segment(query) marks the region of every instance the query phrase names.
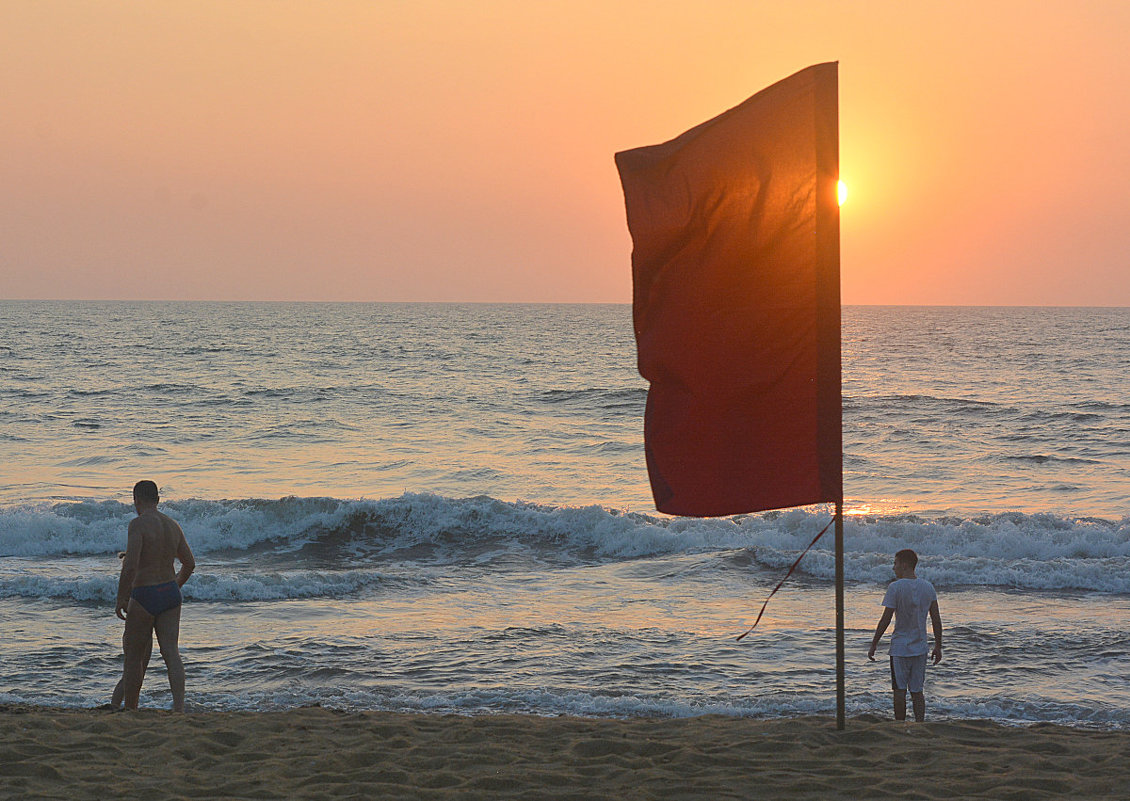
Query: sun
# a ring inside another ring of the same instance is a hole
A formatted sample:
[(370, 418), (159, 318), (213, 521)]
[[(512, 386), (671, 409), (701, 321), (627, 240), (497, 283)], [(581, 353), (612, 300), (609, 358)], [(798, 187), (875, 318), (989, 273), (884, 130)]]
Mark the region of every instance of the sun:
[(841, 207), (845, 203), (848, 195), (848, 191), (846, 183), (841, 180), (837, 182), (837, 191), (838, 203)]

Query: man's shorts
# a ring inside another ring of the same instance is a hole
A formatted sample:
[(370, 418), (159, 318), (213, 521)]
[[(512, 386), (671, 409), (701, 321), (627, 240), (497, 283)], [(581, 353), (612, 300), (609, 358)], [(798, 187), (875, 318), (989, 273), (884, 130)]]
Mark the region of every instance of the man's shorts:
[(913, 693), (919, 693), (923, 692), (927, 654), (916, 656), (903, 657), (890, 655), (892, 686), (892, 690), (908, 690)]

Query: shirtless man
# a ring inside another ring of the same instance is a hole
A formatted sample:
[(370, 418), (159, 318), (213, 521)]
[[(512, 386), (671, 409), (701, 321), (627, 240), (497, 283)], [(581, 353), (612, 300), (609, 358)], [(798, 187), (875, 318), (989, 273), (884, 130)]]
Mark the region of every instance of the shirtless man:
[[(139, 481), (133, 489), (134, 503), (138, 516), (129, 523), (127, 549), (122, 564), (115, 613), (126, 622), (123, 643), (125, 653), (123, 677), (125, 709), (137, 709), (143, 676), (146, 651), (151, 642), (151, 633), (155, 629), (161, 653), (166, 665), (175, 711), (184, 712), (185, 674), (178, 646), (181, 605), (180, 588), (194, 571), (195, 561), (180, 526), (171, 518), (157, 510), (159, 499), (157, 485), (151, 481)], [(174, 557), (182, 566), (174, 575)]]

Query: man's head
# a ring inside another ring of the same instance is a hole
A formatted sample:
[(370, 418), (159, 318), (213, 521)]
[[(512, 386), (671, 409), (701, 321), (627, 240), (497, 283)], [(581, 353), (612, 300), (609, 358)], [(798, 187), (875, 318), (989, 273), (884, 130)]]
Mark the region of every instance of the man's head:
[(917, 554), (912, 549), (904, 549), (899, 551), (895, 554), (894, 571), (899, 578), (914, 576), (915, 570), (918, 560)]
[(157, 485), (153, 481), (147, 480), (143, 480), (136, 483), (133, 489), (133, 498), (135, 506), (140, 510), (141, 508), (154, 507), (158, 504), (159, 496)]

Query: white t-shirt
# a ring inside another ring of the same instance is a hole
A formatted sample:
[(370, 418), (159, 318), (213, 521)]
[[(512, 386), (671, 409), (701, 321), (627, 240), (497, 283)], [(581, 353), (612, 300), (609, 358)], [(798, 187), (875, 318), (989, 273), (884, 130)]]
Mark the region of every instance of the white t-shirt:
[(926, 622), (930, 605), (937, 599), (935, 588), (925, 579), (916, 578), (912, 579), (898, 579), (889, 585), (881, 605), (895, 610), (895, 624), (889, 651), (889, 655), (904, 657), (925, 655), (928, 651)]

